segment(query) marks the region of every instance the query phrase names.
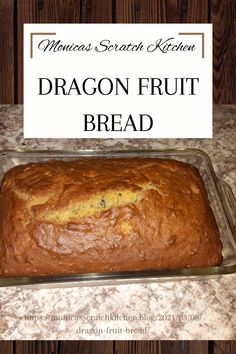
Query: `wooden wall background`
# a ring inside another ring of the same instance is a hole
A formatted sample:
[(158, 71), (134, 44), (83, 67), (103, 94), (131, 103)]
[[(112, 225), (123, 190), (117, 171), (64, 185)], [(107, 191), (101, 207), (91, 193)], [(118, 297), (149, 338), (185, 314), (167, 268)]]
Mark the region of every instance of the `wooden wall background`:
[(3, 354), (236, 354), (236, 343), (233, 341), (224, 341), (214, 342), (200, 341), (196, 342), (186, 341), (178, 342), (166, 341), (162, 342), (154, 341), (18, 341), (14, 342), (7, 341), (3, 342), (0, 342), (0, 353)]
[[(214, 35), (214, 61), (213, 65), (214, 75), (214, 90), (213, 95), (215, 103), (236, 104), (236, 0), (0, 0), (0, 103), (9, 104), (23, 103), (23, 23), (127, 23), (173, 23), (177, 22), (184, 23), (213, 23)], [(164, 342), (152, 341), (64, 341), (1, 341), (0, 346), (0, 354), (68, 354), (72, 353), (85, 354), (236, 354), (236, 341), (202, 341), (198, 342), (180, 341), (168, 341)]]
[(214, 61), (213, 65), (214, 75), (214, 90), (213, 95), (215, 103), (236, 104), (236, 0), (0, 0), (0, 103), (23, 103), (23, 57), (22, 53), (23, 41), (23, 23), (105, 23), (171, 23), (175, 22), (186, 23), (213, 23), (214, 33)]

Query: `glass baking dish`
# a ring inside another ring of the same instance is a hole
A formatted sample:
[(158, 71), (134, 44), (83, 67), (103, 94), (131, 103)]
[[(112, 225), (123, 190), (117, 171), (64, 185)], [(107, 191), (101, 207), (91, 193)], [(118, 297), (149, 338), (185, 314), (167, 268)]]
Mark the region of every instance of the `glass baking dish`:
[(168, 270), (157, 270), (125, 272), (77, 274), (69, 275), (60, 275), (33, 277), (28, 277), (6, 278), (0, 277), (0, 286), (31, 286), (35, 287), (50, 286), (64, 286), (97, 285), (115, 285), (121, 283), (146, 283), (160, 281), (171, 280), (207, 278), (225, 274), (236, 273), (236, 202), (230, 186), (216, 177), (212, 164), (207, 154), (200, 150), (196, 149), (174, 149), (172, 150), (148, 150), (126, 151), (94, 151), (86, 150), (69, 152), (63, 151), (34, 151), (30, 152), (10, 151), (4, 151), (0, 152), (0, 181), (6, 171), (16, 165), (46, 160), (59, 159), (68, 160), (85, 158), (119, 158), (124, 157), (128, 158), (141, 157), (173, 159), (191, 164), (198, 168), (205, 184), (209, 200), (215, 216), (220, 232), (221, 238), (223, 245), (223, 264), (217, 267), (191, 268)]

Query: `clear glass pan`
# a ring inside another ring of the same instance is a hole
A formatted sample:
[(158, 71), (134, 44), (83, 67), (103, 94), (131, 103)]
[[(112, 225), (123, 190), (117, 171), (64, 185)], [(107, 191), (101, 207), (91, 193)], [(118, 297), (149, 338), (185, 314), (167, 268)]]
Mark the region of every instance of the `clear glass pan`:
[(208, 197), (218, 225), (223, 245), (223, 254), (224, 260), (222, 265), (217, 267), (176, 269), (172, 270), (162, 270), (104, 273), (97, 273), (33, 277), (28, 277), (6, 278), (0, 277), (0, 286), (14, 286), (12, 285), (40, 287), (53, 286), (61, 287), (86, 285), (86, 286), (107, 284), (114, 285), (121, 283), (145, 283), (168, 280), (176, 280), (190, 278), (207, 278), (225, 274), (236, 273), (236, 202), (232, 191), (229, 185), (219, 180), (216, 176), (209, 158), (207, 154), (200, 150), (196, 149), (185, 149), (179, 150), (174, 149), (172, 150), (148, 150), (126, 151), (91, 151), (85, 150), (69, 152), (63, 151), (34, 151), (30, 152), (10, 151), (4, 151), (0, 152), (0, 181), (6, 171), (16, 165), (46, 160), (59, 159), (67, 160), (74, 159), (99, 157), (102, 158), (119, 158), (123, 157), (130, 158), (137, 157), (164, 158), (173, 159), (191, 164), (197, 167), (204, 181), (208, 193)]

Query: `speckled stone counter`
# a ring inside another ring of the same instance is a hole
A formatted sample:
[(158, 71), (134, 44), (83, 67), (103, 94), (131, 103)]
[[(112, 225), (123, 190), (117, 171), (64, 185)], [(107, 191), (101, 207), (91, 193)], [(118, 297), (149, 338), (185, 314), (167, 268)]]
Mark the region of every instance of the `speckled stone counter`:
[[(172, 281), (147, 284), (127, 284), (107, 286), (54, 288), (35, 289), (11, 287), (0, 289), (0, 339), (158, 339), (220, 339), (225, 340), (236, 339), (236, 275), (225, 275), (208, 279)], [(218, 177), (230, 184), (235, 194), (236, 188), (236, 106), (217, 106), (214, 110), (214, 139), (153, 139), (99, 140), (95, 139), (67, 140), (23, 139), (22, 126), (23, 106), (0, 106), (0, 149), (36, 150), (35, 149), (61, 150), (94, 149), (98, 150), (133, 149), (153, 148), (157, 149), (181, 147), (199, 148), (205, 151), (210, 157)]]

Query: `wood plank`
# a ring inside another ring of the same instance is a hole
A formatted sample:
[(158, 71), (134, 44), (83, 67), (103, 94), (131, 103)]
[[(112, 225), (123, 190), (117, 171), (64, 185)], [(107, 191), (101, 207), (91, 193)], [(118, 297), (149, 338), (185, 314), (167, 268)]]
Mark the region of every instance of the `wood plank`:
[(15, 353), (13, 354), (34, 354), (36, 353), (35, 348), (35, 342), (29, 341), (16, 341), (15, 344)]
[(0, 64), (0, 103), (5, 104), (14, 104), (14, 0), (5, 0), (0, 2)]
[(188, 341), (186, 346), (188, 347), (188, 354), (200, 354), (198, 353), (204, 354), (208, 354), (208, 341)]
[(235, 354), (236, 352), (236, 341), (214, 341), (213, 344), (213, 354)]
[(161, 21), (159, 22), (164, 23), (175, 23), (179, 22), (179, 6), (181, 2), (177, 0), (168, 0), (161, 2), (162, 6), (160, 15)]
[(0, 353), (3, 354), (13, 354), (13, 342), (11, 341), (0, 341)]
[(59, 347), (60, 347), (58, 354), (69, 354), (73, 353), (77, 354), (79, 351), (79, 341), (60, 341)]
[(112, 21), (112, 0), (82, 0), (82, 7), (81, 22), (84, 23), (111, 23)]
[(15, 353), (13, 354), (57, 354), (58, 352), (58, 342), (56, 341), (43, 341), (38, 340), (34, 341), (16, 341), (15, 344)]
[(154, 23), (165, 22), (164, 15), (165, 2), (161, 0), (116, 0), (115, 18), (117, 23)]
[(18, 44), (16, 49), (18, 54), (17, 55), (17, 65), (18, 69), (17, 82), (17, 103), (23, 103), (23, 23), (75, 23), (80, 22), (81, 12), (81, 4), (80, 0), (60, 0), (60, 2), (56, 0), (21, 0), (17, 2), (17, 42)]
[(186, 351), (186, 345), (187, 347), (186, 341), (162, 341), (161, 344), (161, 354), (187, 354)]
[(30, 1), (26, 0), (20, 0), (17, 4), (17, 10), (16, 8), (17, 16), (17, 43), (15, 47), (15, 49), (17, 52), (17, 59), (16, 63), (17, 71), (16, 83), (15, 84), (17, 88), (16, 93), (15, 101), (18, 103), (22, 104), (23, 102), (23, 23), (32, 23), (36, 21), (35, 14), (36, 13), (35, 6), (36, 2), (31, 0)]
[(149, 354), (160, 354), (159, 347), (160, 349), (160, 345), (158, 341), (115, 341), (114, 344), (114, 350), (113, 354), (144, 354), (142, 353)]
[[(81, 15), (81, 0), (59, 0), (61, 1), (55, 0), (38, 0), (37, 2), (35, 17), (37, 23), (79, 23)], [(35, 0), (30, 0), (31, 2)], [(28, 0), (23, 0), (26, 1)]]
[(113, 341), (79, 341), (79, 350), (76, 352), (74, 353), (83, 354), (112, 354), (113, 352)]
[(183, 1), (183, 0), (178, 2), (178, 22), (183, 23), (208, 23), (209, 17), (208, 4), (208, 0), (199, 0)]
[(208, 341), (162, 341), (161, 344), (161, 354), (200, 354), (198, 353), (204, 354), (208, 354)]
[(191, 23), (208, 22), (208, 0), (194, 0), (188, 1), (168, 0), (164, 1), (160, 0), (116, 0), (116, 22), (121, 23), (166, 23), (187, 22)]
[(213, 24), (213, 48), (214, 57), (213, 72), (214, 91), (213, 95), (215, 103), (234, 104), (236, 103), (236, 5), (235, 0), (210, 0), (211, 8), (211, 20)]

